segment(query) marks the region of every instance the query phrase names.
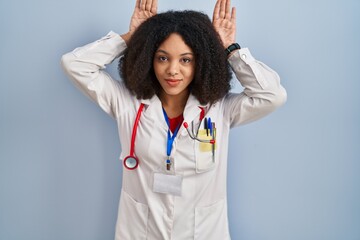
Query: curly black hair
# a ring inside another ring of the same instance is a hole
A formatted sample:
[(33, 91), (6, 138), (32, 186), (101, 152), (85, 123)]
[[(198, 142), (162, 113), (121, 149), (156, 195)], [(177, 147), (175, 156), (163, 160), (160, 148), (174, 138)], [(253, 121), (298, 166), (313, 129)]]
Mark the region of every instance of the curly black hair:
[(189, 87), (192, 94), (198, 99), (201, 104), (213, 103), (225, 96), (230, 90), (231, 71), (227, 61), (227, 57), (221, 42), (220, 38), (207, 15), (201, 12), (186, 10), (188, 11), (170, 11), (158, 14), (150, 18), (140, 25), (131, 38), (125, 51), (123, 58), (120, 59), (118, 67), (119, 73), (124, 80), (125, 86), (139, 99), (149, 99), (155, 94), (159, 94), (162, 89), (155, 75), (153, 67), (153, 60), (155, 53), (164, 40), (172, 33), (177, 33), (182, 36), (185, 43), (191, 48), (194, 53), (195, 59), (195, 71), (194, 78)]

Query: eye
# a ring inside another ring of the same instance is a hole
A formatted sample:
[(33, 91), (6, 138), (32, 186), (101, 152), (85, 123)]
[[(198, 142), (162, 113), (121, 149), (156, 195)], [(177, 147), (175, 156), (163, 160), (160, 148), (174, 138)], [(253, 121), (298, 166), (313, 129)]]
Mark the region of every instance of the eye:
[(159, 56), (158, 59), (159, 60), (163, 62), (168, 60), (168, 58), (164, 56)]
[(187, 63), (189, 63), (193, 60), (189, 58), (184, 58), (183, 57), (182, 62)]

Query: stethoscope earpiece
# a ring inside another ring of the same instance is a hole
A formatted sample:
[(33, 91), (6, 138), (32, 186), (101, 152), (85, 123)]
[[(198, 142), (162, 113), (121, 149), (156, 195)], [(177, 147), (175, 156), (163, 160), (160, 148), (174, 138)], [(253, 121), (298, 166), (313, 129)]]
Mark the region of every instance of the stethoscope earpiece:
[(188, 128), (188, 123), (186, 122), (184, 122), (183, 125), (187, 131), (190, 138), (194, 140), (196, 140), (200, 142), (205, 143), (215, 144), (215, 139), (206, 140), (204, 139), (199, 139), (193, 131), (193, 128), (191, 133), (190, 130)]

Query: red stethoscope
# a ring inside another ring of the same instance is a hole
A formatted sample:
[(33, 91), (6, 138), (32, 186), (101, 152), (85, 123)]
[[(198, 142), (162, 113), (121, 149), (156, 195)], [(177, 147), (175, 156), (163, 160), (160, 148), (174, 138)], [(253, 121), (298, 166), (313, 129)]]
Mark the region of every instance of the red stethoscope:
[(145, 104), (141, 103), (140, 107), (139, 107), (135, 121), (132, 132), (131, 142), (130, 153), (123, 161), (123, 166), (129, 170), (133, 170), (137, 168), (139, 164), (139, 160), (138, 159), (135, 155), (134, 153), (135, 151), (135, 140), (138, 126), (141, 114)]
[[(133, 170), (137, 168), (139, 165), (139, 160), (135, 155), (135, 142), (137, 130), (139, 123), (142, 111), (144, 107), (145, 106), (142, 102), (138, 109), (132, 132), (131, 143), (130, 150), (130, 154), (123, 160), (123, 164), (125, 168), (129, 170)], [(195, 133), (193, 131), (193, 127), (192, 125), (192, 130), (191, 132), (189, 131), (187, 122), (184, 122), (183, 125), (187, 131), (191, 139), (196, 140), (201, 142), (215, 144), (215, 138), (214, 138), (210, 140), (205, 140), (197, 138)], [(204, 113), (202, 108), (202, 113), (200, 116), (200, 123), (204, 117)]]

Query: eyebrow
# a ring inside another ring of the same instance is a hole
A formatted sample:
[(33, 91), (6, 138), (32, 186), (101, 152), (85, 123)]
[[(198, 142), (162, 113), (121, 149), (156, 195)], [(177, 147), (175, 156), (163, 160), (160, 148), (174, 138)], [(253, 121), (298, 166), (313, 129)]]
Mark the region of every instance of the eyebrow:
[[(180, 56), (189, 55), (194, 55), (194, 54), (190, 52), (188, 52), (180, 54)], [(156, 51), (156, 53), (160, 52), (166, 54), (170, 54), (164, 50), (159, 49), (159, 50)]]

